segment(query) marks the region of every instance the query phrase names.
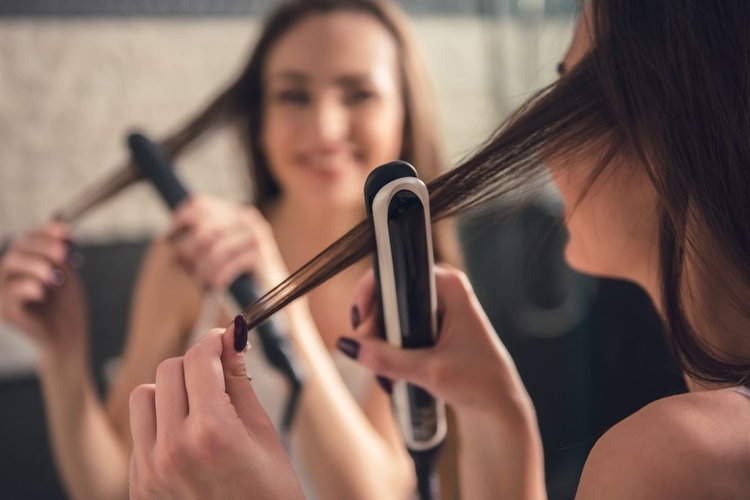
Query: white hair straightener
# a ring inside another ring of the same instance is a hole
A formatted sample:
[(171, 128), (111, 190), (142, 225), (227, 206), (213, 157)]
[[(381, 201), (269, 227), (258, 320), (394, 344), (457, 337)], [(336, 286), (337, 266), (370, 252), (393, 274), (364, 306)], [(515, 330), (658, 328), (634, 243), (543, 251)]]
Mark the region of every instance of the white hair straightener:
[[(411, 165), (402, 161), (396, 161), (378, 167), (369, 175), (365, 184), (366, 209), (373, 222), (376, 242), (374, 265), (382, 315), (382, 324), (386, 339), (391, 344), (405, 349), (428, 348), (435, 344), (437, 332), (437, 308), (435, 282), (433, 270), (434, 262), (428, 190)], [(422, 500), (438, 498), (439, 490), (433, 466), (446, 434), (445, 404), (420, 387), (401, 381), (396, 381), (393, 386), (392, 401), (397, 420), (407, 447), (414, 460), (417, 471), (419, 493)]]

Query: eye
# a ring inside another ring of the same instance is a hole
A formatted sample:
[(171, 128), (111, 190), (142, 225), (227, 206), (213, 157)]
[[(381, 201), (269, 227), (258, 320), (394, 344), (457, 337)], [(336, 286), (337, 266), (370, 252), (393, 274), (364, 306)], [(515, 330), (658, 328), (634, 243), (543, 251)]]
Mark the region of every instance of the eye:
[(559, 62), (556, 69), (557, 71), (558, 76), (561, 77), (565, 74), (566, 70), (564, 61), (560, 61), (562, 62)]
[(371, 99), (375, 96), (375, 92), (365, 89), (353, 89), (348, 91), (347, 92), (345, 98), (347, 104), (354, 105), (362, 103), (367, 101)]
[(302, 90), (298, 90), (285, 90), (278, 92), (276, 98), (279, 102), (287, 104), (300, 105), (304, 105), (309, 103), (310, 97), (308, 93)]

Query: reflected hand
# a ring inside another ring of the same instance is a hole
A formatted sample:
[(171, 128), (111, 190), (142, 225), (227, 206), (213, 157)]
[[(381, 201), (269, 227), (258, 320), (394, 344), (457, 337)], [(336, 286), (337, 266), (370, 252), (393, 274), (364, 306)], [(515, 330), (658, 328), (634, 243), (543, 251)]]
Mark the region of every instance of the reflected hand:
[(78, 274), (69, 264), (70, 248), (68, 226), (60, 222), (51, 222), (16, 239), (0, 261), (0, 317), (29, 336), (39, 344), (43, 351), (50, 352), (57, 356), (65, 356), (72, 353), (86, 355), (87, 312), (84, 293)]
[(192, 197), (178, 207), (175, 213), (169, 238), (175, 245), (178, 257), (201, 282), (215, 289), (227, 288), (241, 273), (252, 273), (262, 290), (267, 290), (282, 280), (288, 274), (279, 253), (270, 225), (255, 207), (199, 195)]

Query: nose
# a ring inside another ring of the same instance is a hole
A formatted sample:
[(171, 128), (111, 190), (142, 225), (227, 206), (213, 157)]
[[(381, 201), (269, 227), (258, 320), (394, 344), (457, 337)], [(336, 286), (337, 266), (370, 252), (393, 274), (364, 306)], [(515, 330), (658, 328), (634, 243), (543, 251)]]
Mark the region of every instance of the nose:
[(320, 98), (313, 107), (310, 123), (310, 131), (314, 145), (322, 150), (328, 150), (335, 149), (348, 138), (351, 128), (349, 112), (344, 104), (332, 97)]

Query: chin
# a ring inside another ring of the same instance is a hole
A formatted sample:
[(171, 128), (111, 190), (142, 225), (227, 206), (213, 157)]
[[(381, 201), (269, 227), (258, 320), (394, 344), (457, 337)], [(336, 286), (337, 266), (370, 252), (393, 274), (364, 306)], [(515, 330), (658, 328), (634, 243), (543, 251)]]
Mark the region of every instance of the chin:
[(633, 268), (626, 266), (620, 261), (606, 263), (596, 259), (589, 253), (584, 252), (573, 245), (567, 244), (565, 251), (565, 260), (569, 267), (577, 272), (598, 278), (612, 279), (631, 283), (643, 289), (651, 298), (654, 303), (658, 303), (650, 292), (644, 280), (638, 279), (639, 277), (633, 274)]
[(564, 256), (566, 262), (571, 269), (586, 274), (597, 274), (592, 269), (590, 262), (582, 256), (581, 253), (569, 240), (565, 247)]
[(353, 212), (358, 213), (364, 208), (364, 196), (360, 197), (342, 196), (336, 196), (335, 193), (329, 192), (319, 192), (317, 195), (309, 193), (308, 202), (310, 205), (322, 210), (334, 211)]
[(595, 259), (591, 255), (575, 245), (568, 242), (565, 248), (564, 258), (570, 268), (580, 273), (597, 277), (608, 278), (617, 278), (613, 274), (611, 269), (608, 269)]

